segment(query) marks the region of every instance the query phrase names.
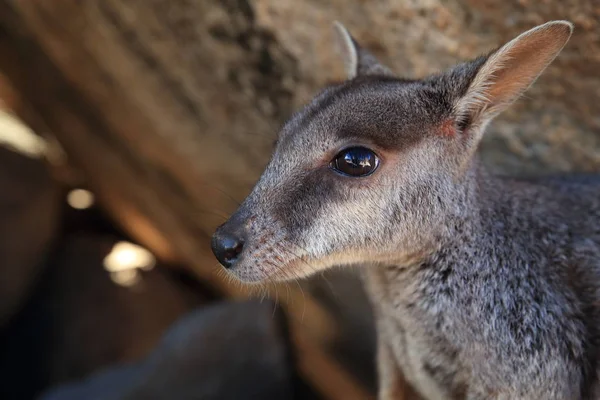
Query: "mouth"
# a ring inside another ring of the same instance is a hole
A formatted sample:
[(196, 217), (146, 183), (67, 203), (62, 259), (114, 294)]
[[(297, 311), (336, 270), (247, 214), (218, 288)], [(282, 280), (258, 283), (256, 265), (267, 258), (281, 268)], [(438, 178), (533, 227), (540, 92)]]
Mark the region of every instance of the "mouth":
[(294, 281), (308, 274), (303, 273), (301, 266), (306, 262), (299, 257), (286, 257), (285, 259), (279, 255), (270, 256), (258, 254), (257, 255), (247, 254), (243, 254), (236, 263), (235, 265), (229, 268), (224, 268), (227, 274), (232, 277), (241, 282), (249, 284), (255, 284)]

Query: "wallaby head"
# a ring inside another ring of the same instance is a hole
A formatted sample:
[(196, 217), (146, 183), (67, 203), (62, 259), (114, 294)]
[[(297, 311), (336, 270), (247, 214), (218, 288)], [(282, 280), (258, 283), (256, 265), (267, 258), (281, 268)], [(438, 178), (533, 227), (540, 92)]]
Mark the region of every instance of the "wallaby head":
[(326, 88), (282, 127), (272, 158), (254, 189), (234, 215), (216, 231), (213, 240), (213, 251), (221, 263), (234, 275), (243, 281), (286, 280), (305, 276), (336, 265), (371, 263), (389, 263), (406, 264), (431, 250), (447, 232), (451, 219), (469, 213), (468, 193), (473, 190), (473, 157), (487, 123), (517, 99), (536, 79), (561, 50), (572, 34), (572, 25), (564, 20), (544, 24), (524, 33), (490, 54), (421, 80), (398, 78), (357, 43), (341, 24), (335, 25), (349, 80)]

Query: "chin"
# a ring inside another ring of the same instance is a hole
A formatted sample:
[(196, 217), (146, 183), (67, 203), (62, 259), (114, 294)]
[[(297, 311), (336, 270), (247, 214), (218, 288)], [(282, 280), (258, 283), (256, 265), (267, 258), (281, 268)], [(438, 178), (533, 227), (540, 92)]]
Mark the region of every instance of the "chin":
[(295, 281), (309, 277), (320, 271), (313, 268), (303, 260), (298, 259), (284, 262), (286, 263), (277, 264), (274, 262), (265, 262), (259, 265), (247, 265), (242, 260), (231, 269), (226, 269), (227, 275), (242, 283), (252, 285), (259, 285), (269, 283), (288, 282)]

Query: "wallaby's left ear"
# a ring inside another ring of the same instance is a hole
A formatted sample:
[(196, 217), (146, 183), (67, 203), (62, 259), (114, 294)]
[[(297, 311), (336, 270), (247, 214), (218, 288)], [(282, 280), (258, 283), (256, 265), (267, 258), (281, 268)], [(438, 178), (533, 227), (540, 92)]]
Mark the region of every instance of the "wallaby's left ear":
[(361, 47), (344, 26), (339, 21), (334, 21), (334, 34), (337, 43), (337, 47), (343, 58), (348, 79), (352, 79), (358, 76), (367, 75), (394, 76), (390, 69), (383, 65), (369, 52)]
[(504, 110), (524, 93), (561, 51), (571, 36), (574, 27), (569, 21), (552, 21), (536, 27), (522, 34), (491, 54), (483, 64), (471, 82), (465, 95), (458, 100), (454, 107), (458, 122), (464, 126), (475, 125), (483, 125)]

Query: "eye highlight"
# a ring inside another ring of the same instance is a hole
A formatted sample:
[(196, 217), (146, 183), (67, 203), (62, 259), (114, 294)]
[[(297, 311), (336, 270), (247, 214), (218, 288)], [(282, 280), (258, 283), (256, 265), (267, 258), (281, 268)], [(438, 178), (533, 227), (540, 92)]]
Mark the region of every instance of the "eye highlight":
[(379, 159), (375, 153), (369, 149), (364, 147), (351, 147), (344, 150), (337, 154), (330, 164), (330, 167), (340, 174), (353, 177), (363, 177), (372, 174), (377, 168), (379, 164)]

